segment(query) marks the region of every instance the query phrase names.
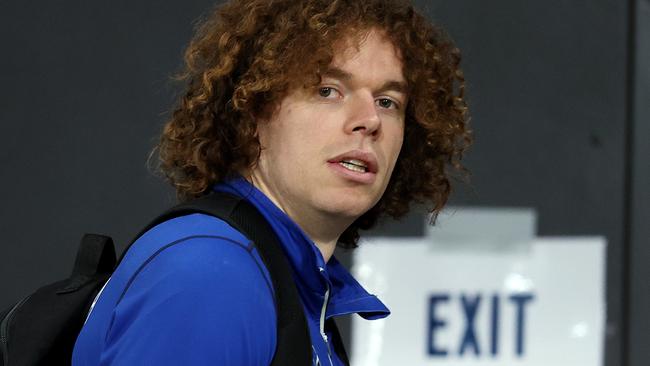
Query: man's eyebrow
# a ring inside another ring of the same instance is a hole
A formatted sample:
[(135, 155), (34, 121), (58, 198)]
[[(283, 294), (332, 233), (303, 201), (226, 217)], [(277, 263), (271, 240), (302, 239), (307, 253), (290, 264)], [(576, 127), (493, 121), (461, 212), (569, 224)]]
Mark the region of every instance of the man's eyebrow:
[[(408, 86), (406, 82), (393, 80), (389, 80), (384, 83), (378, 90), (378, 92), (382, 92), (390, 90), (398, 92), (405, 94), (408, 94)], [(349, 81), (354, 78), (352, 74), (339, 68), (333, 67), (325, 71), (322, 75), (324, 77), (329, 77), (343, 81)]]
[(328, 68), (323, 74), (324, 77), (329, 77), (337, 79), (344, 81), (348, 81), (352, 79), (353, 78), (352, 74), (345, 71), (339, 68), (333, 67), (332, 68)]
[(406, 82), (396, 81), (387, 81), (379, 88), (378, 92), (382, 92), (390, 90), (398, 92), (404, 94), (408, 95), (408, 86)]

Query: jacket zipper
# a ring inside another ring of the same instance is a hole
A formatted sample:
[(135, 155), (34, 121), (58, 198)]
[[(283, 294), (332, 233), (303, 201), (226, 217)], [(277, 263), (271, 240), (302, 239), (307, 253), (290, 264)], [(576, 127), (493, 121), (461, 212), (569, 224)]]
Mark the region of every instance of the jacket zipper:
[[(331, 350), (327, 335), (324, 328), (325, 322), (326, 311), (329, 299), (330, 291), (329, 284), (326, 283), (326, 290), (320, 316), (319, 329), (322, 337), (327, 347), (328, 357), (330, 366), (333, 366), (331, 355)], [(319, 266), (319, 271), (323, 272), (325, 270)]]
[(8, 365), (8, 333), (11, 322), (17, 310), (27, 301), (28, 301), (31, 296), (32, 295), (28, 295), (17, 303), (7, 314), (0, 324), (0, 351), (2, 351), (4, 365)]

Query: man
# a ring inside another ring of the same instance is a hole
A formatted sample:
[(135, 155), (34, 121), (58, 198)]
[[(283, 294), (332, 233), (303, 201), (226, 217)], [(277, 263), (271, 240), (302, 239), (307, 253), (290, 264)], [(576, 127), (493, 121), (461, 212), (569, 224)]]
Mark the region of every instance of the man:
[[(329, 344), (332, 335), (324, 327), (325, 318), (356, 312), (368, 320), (388, 316), (388, 310), (375, 296), (368, 294), (332, 256), (336, 246), (351, 248), (357, 245), (360, 229), (371, 229), (381, 216), (402, 217), (412, 202), (425, 203), (435, 215), (444, 205), (450, 192), (449, 168), (462, 169), (458, 160), (470, 142), (458, 52), (440, 30), (432, 26), (407, 3), (384, 0), (234, 0), (222, 6), (202, 24), (186, 53), (188, 89), (164, 130), (159, 148), (161, 168), (184, 201), (217, 190), (243, 197), (262, 213), (277, 235), (290, 264), (309, 327), (314, 365), (342, 365), (341, 359)], [(195, 365), (270, 365), (276, 348), (276, 314), (268, 271), (243, 234), (216, 218), (198, 213), (173, 219), (151, 229), (134, 244), (101, 293), (77, 341), (73, 358), (76, 365), (190, 364)]]

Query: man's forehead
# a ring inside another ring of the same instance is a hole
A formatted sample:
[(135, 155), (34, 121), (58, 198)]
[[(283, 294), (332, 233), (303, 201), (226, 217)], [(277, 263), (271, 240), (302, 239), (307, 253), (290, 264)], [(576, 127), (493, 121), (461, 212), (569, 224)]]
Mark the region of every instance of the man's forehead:
[(320, 73), (322, 77), (329, 77), (344, 81), (352, 82), (360, 74), (364, 74), (371, 69), (376, 73), (379, 72), (382, 83), (389, 84), (384, 87), (406, 93), (408, 86), (404, 78), (403, 63), (401, 56), (401, 51), (385, 33), (383, 30), (371, 29), (354, 35), (349, 35), (334, 43), (334, 53), (332, 61), (327, 69)]
[(339, 38), (333, 42), (334, 57), (333, 64), (338, 65), (345, 62), (347, 59), (355, 57), (363, 46), (370, 41), (377, 41), (388, 45), (397, 58), (401, 59), (401, 50), (387, 34), (385, 30), (373, 27), (363, 30), (358, 30)]

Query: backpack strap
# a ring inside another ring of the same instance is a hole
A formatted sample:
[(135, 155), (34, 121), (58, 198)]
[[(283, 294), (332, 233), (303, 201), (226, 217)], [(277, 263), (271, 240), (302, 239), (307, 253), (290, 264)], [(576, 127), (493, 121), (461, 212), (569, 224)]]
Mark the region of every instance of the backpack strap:
[(332, 335), (332, 344), (340, 359), (345, 365), (350, 366), (349, 358), (346, 351), (340, 332), (334, 318), (327, 319), (325, 324), (325, 328), (331, 331)]
[(270, 275), (274, 289), (278, 324), (277, 335), (277, 347), (271, 366), (290, 365), (302, 366), (311, 364), (312, 356), (309, 331), (300, 299), (292, 274), (291, 268), (284, 254), (276, 234), (261, 213), (244, 199), (222, 192), (214, 192), (174, 207), (153, 220), (136, 238), (140, 237), (144, 232), (165, 221), (188, 214), (201, 213), (220, 218), (238, 230), (254, 243)]
[(56, 294), (63, 294), (73, 292), (98, 278), (107, 279), (116, 267), (116, 253), (112, 238), (103, 235), (95, 234), (85, 234), (82, 238), (81, 243), (78, 249), (72, 273), (65, 285), (57, 290)]
[(113, 272), (116, 262), (116, 257), (114, 245), (112, 239), (107, 236), (96, 234), (85, 234), (82, 239), (81, 244), (78, 250), (73, 270), (72, 276), (84, 275), (89, 276), (100, 274), (109, 274)]

